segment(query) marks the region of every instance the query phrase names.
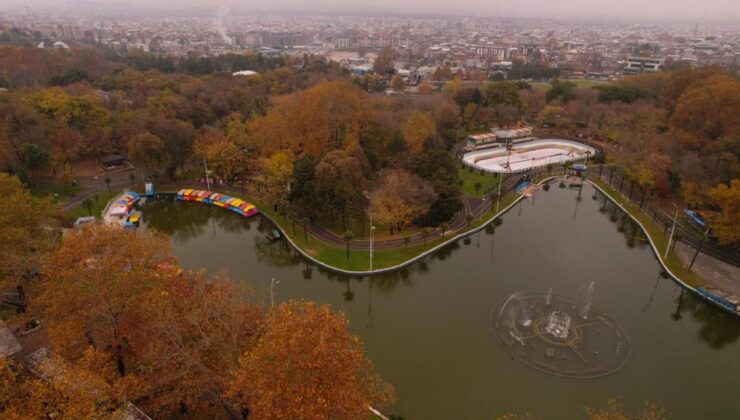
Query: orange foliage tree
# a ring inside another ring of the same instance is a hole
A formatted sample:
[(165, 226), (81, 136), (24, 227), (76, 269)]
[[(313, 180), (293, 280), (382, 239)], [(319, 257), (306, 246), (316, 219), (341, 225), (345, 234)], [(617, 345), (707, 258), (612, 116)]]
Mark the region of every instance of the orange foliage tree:
[(356, 143), (366, 122), (366, 103), (369, 96), (359, 88), (346, 82), (324, 82), (304, 91), (278, 99), (265, 116), (253, 119), (248, 128), (252, 143), (261, 151), (262, 155), (269, 155), (278, 151), (292, 151), (295, 156), (299, 158), (305, 155), (319, 157), (330, 150), (344, 147), (352, 142)]
[(721, 213), (715, 216), (710, 220), (710, 224), (721, 244), (734, 244), (740, 242), (740, 179), (734, 179), (729, 186), (721, 184), (710, 190), (709, 195), (712, 201), (721, 208)]
[[(0, 172), (0, 194), (3, 198), (0, 202), (0, 262), (0, 292), (15, 286), (21, 294), (25, 294), (22, 280), (31, 278), (38, 269), (44, 256), (49, 252), (54, 250), (57, 244), (57, 235), (56, 230), (59, 226), (62, 214), (50, 201), (32, 196), (20, 183), (16, 178)], [(23, 307), (25, 303), (22, 298), (20, 303)]]
[(381, 171), (379, 185), (370, 195), (370, 213), (380, 222), (388, 226), (392, 235), (395, 227), (400, 230), (402, 226), (426, 214), (437, 196), (431, 183), (418, 176), (401, 169), (393, 169)]
[(223, 398), (226, 383), (232, 370), (238, 369), (238, 358), (252, 346), (261, 327), (264, 315), (261, 307), (250, 302), (247, 294), (226, 277), (206, 278), (203, 273), (186, 273), (180, 276), (168, 277), (142, 299), (140, 306), (143, 320), (142, 334), (137, 334), (135, 343), (137, 371), (146, 378), (150, 397), (140, 405), (148, 414), (165, 417), (178, 410), (184, 413), (215, 413), (225, 409), (228, 415), (236, 413)]
[(315, 419), (319, 418), (356, 419), (368, 416), (368, 404), (380, 409), (394, 400), (392, 388), (373, 373), (373, 365), (363, 352), (360, 340), (347, 331), (347, 318), (334, 312), (327, 306), (309, 302), (287, 302), (273, 309), (266, 318), (265, 329), (252, 350), (244, 354), (229, 386), (229, 394), (237, 404), (248, 409), (255, 418), (266, 419)]
[(126, 355), (130, 353), (132, 337), (140, 331), (141, 318), (139, 312), (140, 298), (166, 276), (172, 274), (175, 260), (171, 255), (167, 239), (150, 232), (136, 233), (102, 225), (96, 225), (80, 230), (72, 231), (66, 235), (60, 249), (49, 258), (44, 268), (43, 292), (31, 305), (44, 317), (48, 327), (48, 334), (53, 347), (65, 358), (74, 359), (80, 356), (80, 349), (91, 343), (113, 355), (119, 375), (126, 375)]

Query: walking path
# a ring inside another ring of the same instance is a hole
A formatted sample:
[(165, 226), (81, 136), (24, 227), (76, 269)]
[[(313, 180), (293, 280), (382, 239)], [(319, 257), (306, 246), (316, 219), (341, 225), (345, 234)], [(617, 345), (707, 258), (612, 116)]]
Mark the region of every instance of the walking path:
[[(720, 289), (731, 293), (740, 297), (740, 268), (726, 263), (704, 253), (700, 253), (692, 267), (692, 271), (694, 271), (709, 283)], [(676, 251), (683, 262), (686, 266), (690, 265), (696, 251), (694, 248), (682, 242), (677, 242), (675, 246)]]

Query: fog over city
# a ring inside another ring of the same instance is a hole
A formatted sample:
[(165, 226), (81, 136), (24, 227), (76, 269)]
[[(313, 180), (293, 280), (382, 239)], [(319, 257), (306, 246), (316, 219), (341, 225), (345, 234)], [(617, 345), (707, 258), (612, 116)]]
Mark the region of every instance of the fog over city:
[(400, 2), (389, 0), (378, 0), (373, 2), (333, 0), (276, 0), (268, 2), (253, 0), (135, 0), (122, 1), (102, 0), (57, 1), (52, 0), (6, 0), (0, 10), (20, 9), (27, 8), (31, 10), (73, 14), (131, 15), (152, 13), (205, 14), (225, 7), (232, 13), (277, 12), (352, 14), (371, 13), (438, 14), (460, 14), (505, 17), (534, 17), (656, 20), (713, 21), (717, 20), (730, 21), (740, 19), (736, 0), (711, 0), (698, 2), (689, 0), (624, 0), (616, 2), (581, 0), (552, 1), (548, 0), (466, 0), (459, 3), (439, 0), (411, 0)]

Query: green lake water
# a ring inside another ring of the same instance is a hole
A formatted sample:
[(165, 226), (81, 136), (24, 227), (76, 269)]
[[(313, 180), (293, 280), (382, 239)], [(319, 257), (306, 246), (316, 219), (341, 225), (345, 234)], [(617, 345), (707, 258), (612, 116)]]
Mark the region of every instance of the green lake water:
[[(584, 418), (586, 406), (601, 406), (610, 398), (620, 398), (627, 410), (635, 411), (646, 401), (661, 403), (670, 419), (740, 419), (740, 319), (702, 301), (661, 275), (660, 267), (641, 231), (601, 194), (588, 184), (583, 190), (559, 188), (554, 182), (550, 189), (520, 203), (503, 216), (500, 225), (472, 235), (397, 273), (353, 279), (328, 272), (302, 259), (284, 241), (270, 242), (264, 234), (273, 228), (260, 216), (247, 220), (226, 210), (195, 203), (180, 203), (168, 198), (148, 202), (143, 208), (143, 224), (171, 235), (172, 247), (186, 269), (206, 269), (210, 275), (222, 270), (253, 288), (258, 299), (269, 301), (270, 278), (280, 281), (275, 287), (276, 300), (308, 299), (329, 304), (348, 315), (352, 332), (360, 336), (380, 375), (395, 386), (400, 401), (387, 412), (409, 419), (490, 419), (508, 412), (536, 414), (542, 418)], [(599, 379), (565, 379), (540, 372), (512, 359), (489, 331), (489, 314), (495, 305), (516, 291), (549, 290), (577, 297), (589, 282), (594, 281), (593, 305), (610, 315), (625, 330), (631, 341), (632, 353), (623, 370)]]

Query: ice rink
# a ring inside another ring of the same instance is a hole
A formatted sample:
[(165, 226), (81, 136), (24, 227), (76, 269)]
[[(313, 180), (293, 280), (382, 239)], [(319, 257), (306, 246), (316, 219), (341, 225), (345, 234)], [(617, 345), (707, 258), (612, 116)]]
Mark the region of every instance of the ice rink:
[(592, 156), (596, 152), (592, 147), (572, 141), (556, 139), (546, 139), (527, 142), (514, 145), (510, 153), (503, 146), (490, 149), (471, 152), (464, 155), (463, 160), (467, 165), (490, 172), (505, 173), (516, 173), (551, 164), (560, 164), (570, 161), (584, 160), (588, 151)]

